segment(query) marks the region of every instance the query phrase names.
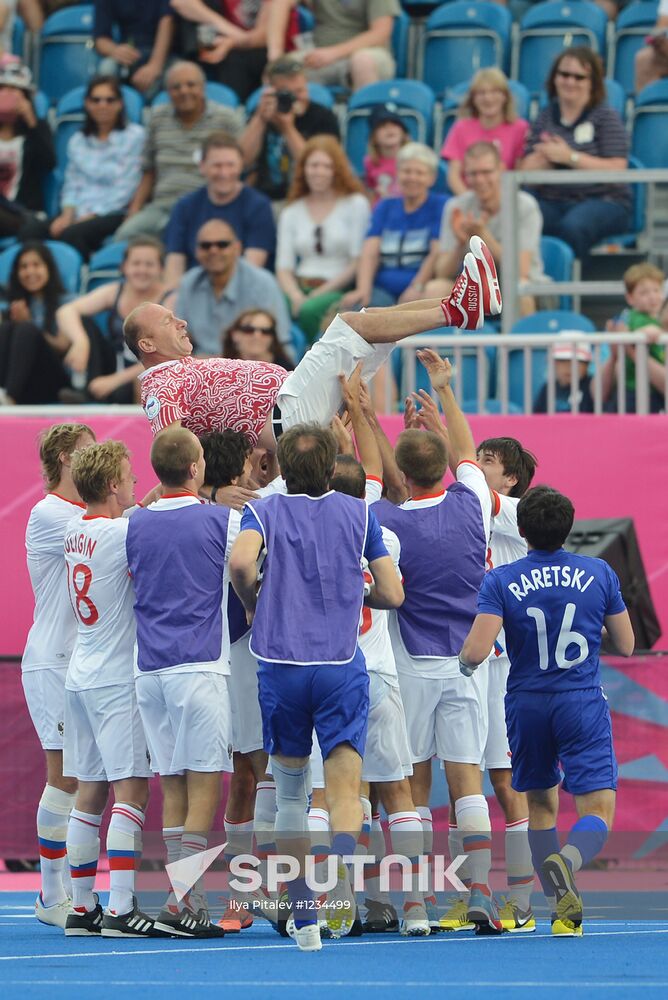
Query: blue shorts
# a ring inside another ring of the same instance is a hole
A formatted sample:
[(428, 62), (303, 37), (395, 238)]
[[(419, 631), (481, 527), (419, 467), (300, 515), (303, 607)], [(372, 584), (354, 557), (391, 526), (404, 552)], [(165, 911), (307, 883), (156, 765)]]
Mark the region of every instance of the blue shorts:
[(576, 796), (607, 788), (617, 789), (617, 764), (613, 747), (611, 719), (607, 701), (601, 687), (555, 693), (517, 692), (505, 695), (506, 724), (512, 762), (512, 787), (518, 791), (550, 788), (561, 783), (560, 763), (564, 773), (563, 789)]
[(369, 680), (363, 653), (358, 649), (353, 659), (349, 664), (302, 666), (276, 664), (260, 660), (258, 674), (259, 699), (262, 718), (264, 749), (267, 753), (295, 757), (309, 757), (312, 749), (312, 734), (315, 729), (324, 760), (338, 744), (348, 743), (363, 757), (365, 747), (369, 704)]

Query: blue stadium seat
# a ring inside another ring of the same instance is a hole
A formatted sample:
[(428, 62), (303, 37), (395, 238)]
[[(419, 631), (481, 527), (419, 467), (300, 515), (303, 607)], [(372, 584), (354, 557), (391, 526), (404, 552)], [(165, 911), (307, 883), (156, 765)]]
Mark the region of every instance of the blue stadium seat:
[[(462, 342), (461, 371), (453, 377), (453, 387), (459, 399), (477, 401), (478, 364), (477, 349), (473, 347), (467, 349), (465, 342), (467, 332), (448, 327), (442, 327), (431, 332), (435, 334), (453, 335), (461, 332)], [(392, 371), (399, 391), (399, 397), (402, 401), (409, 391), (408, 376), (404, 377), (403, 351), (395, 350), (391, 356)], [(495, 383), (496, 350), (492, 347), (485, 348), (488, 380), (485, 387), (486, 395), (491, 395), (490, 389)], [(415, 363), (415, 391), (423, 390), (430, 392), (430, 382), (425, 369), (416, 358)], [(486, 324), (481, 330), (475, 332), (485, 334), (497, 332)], [(454, 351), (449, 351), (451, 362), (456, 364)], [(446, 354), (445, 349), (439, 353)]]
[(308, 346), (308, 342), (304, 333), (297, 323), (292, 321), (290, 331), (290, 338), (293, 349), (296, 362), (300, 361), (306, 352)]
[(396, 64), (395, 73), (398, 78), (405, 78), (408, 74), (408, 61), (409, 43), (410, 17), (403, 11), (394, 18), (392, 37), (392, 48)]
[(627, 95), (635, 93), (635, 71), (634, 62), (636, 53), (645, 45), (645, 38), (657, 21), (657, 0), (650, 2), (641, 1), (630, 4), (619, 11), (615, 26), (615, 33), (608, 60), (608, 72), (624, 89)]
[(88, 292), (99, 286), (110, 282), (119, 280), (121, 276), (120, 268), (127, 245), (125, 240), (105, 245), (90, 257), (87, 270), (81, 291)]
[(632, 153), (648, 168), (665, 167), (668, 162), (668, 79), (662, 79), (647, 86), (637, 94), (633, 114), (632, 139)]
[(38, 90), (33, 95), (33, 104), (37, 117), (43, 119), (47, 118), (49, 111), (49, 101), (45, 94), (42, 91)]
[[(334, 108), (334, 98), (330, 89), (324, 85), (316, 83), (309, 83), (308, 86), (310, 98), (312, 102), (322, 105), (330, 109)], [(245, 110), (248, 118), (256, 111), (259, 100), (264, 88), (260, 87), (253, 92), (246, 101)]]
[[(575, 256), (571, 247), (561, 239), (551, 236), (542, 236), (540, 246), (541, 255), (545, 274), (557, 282), (572, 280)], [(570, 296), (559, 296), (559, 310), (569, 310), (573, 304)]]
[(428, 18), (419, 52), (419, 77), (438, 95), (444, 94), (451, 88), (468, 80), (474, 72), (483, 67), (496, 66), (508, 70), (512, 18), (507, 8), (493, 3), (481, 3), (468, 0), (456, 0), (438, 7)]
[[(483, 411), (479, 410), (477, 399), (468, 399), (463, 402), (461, 406), (462, 412), (473, 414), (480, 413), (486, 415), (497, 415), (501, 413), (501, 401), (495, 398), (491, 398), (484, 401)], [(522, 408), (509, 401), (508, 406), (508, 414), (521, 414), (524, 412)]]
[[(63, 284), (67, 293), (76, 294), (79, 290), (80, 276), (83, 260), (78, 251), (68, 244), (53, 240), (46, 240), (45, 244), (51, 251), (56, 261)], [(15, 244), (0, 254), (0, 285), (6, 285), (8, 280), (15, 257), (21, 248), (20, 244)]]
[[(58, 167), (63, 171), (66, 163), (67, 144), (71, 136), (79, 130), (85, 118), (84, 101), (86, 88), (82, 86), (75, 88), (63, 96), (57, 103), (55, 114), (55, 142)], [(124, 104), (128, 120), (135, 123), (141, 124), (143, 115), (144, 103), (142, 95), (131, 87), (123, 85), (122, 90)]]
[(512, 61), (512, 76), (526, 85), (532, 95), (538, 95), (543, 88), (550, 68), (555, 58), (566, 48), (577, 45), (587, 45), (605, 57), (607, 24), (607, 16), (603, 10), (588, 0), (549, 0), (531, 7), (520, 20), (519, 28), (515, 31)]
[[(216, 82), (208, 81), (205, 86), (206, 98), (211, 101), (228, 107), (235, 108), (239, 106), (240, 102), (237, 94), (230, 88), (225, 85)], [(165, 89), (158, 93), (151, 103), (151, 107), (157, 106), (168, 103), (170, 97)]]
[[(645, 230), (646, 220), (647, 188), (645, 184), (632, 184), (631, 188), (632, 196), (632, 229), (626, 233), (617, 234), (607, 237), (589, 252), (601, 252), (610, 253), (615, 248), (622, 247), (626, 249), (634, 246), (637, 242), (638, 236)], [(630, 155), (628, 162), (629, 169), (643, 169), (645, 165), (636, 156)], [(665, 111), (668, 113), (668, 106)]]
[(57, 11), (46, 19), (41, 34), (38, 78), (40, 87), (47, 95), (52, 103), (56, 103), (62, 96), (77, 86), (84, 85), (95, 74), (100, 59), (95, 50), (92, 35), (95, 8), (91, 5), (78, 5)]
[[(568, 310), (556, 310), (552, 311), (541, 311), (517, 321), (511, 329), (511, 334), (527, 334), (531, 333), (551, 335), (555, 335), (564, 330), (576, 330), (594, 334), (596, 328), (591, 321), (579, 313)], [(524, 395), (525, 369), (524, 349), (509, 351), (508, 368), (509, 401), (522, 411), (526, 413)], [(533, 348), (531, 354), (530, 406), (528, 412), (531, 412), (533, 402), (545, 381), (547, 366), (547, 350)]]
[(297, 8), (297, 14), (298, 30), (300, 34), (313, 31), (315, 24), (315, 19), (311, 10), (305, 6), (299, 5)]
[(406, 127), (414, 140), (431, 144), (433, 136), (433, 123), (435, 100), (433, 91), (420, 81), (394, 79), (390, 81), (379, 82), (363, 87), (351, 96), (348, 105), (345, 128), (345, 146), (347, 154), (357, 172), (361, 172), (368, 142), (368, 121), (372, 108), (378, 104), (388, 104), (394, 107), (401, 118), (405, 121)]

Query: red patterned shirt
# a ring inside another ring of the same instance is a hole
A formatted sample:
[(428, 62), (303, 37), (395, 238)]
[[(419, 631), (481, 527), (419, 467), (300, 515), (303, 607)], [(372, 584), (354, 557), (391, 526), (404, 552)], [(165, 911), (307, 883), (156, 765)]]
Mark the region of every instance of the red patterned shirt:
[(197, 435), (212, 431), (230, 429), (245, 433), (255, 446), (263, 427), (274, 406), (279, 391), (288, 374), (282, 367), (269, 363), (217, 358), (199, 359), (187, 357), (153, 366), (141, 374), (141, 402), (148, 417), (154, 434), (177, 421)]

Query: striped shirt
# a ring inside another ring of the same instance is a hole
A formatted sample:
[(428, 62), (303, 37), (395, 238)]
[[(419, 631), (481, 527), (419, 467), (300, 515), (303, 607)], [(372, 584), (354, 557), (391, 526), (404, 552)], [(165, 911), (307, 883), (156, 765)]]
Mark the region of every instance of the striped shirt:
[[(583, 113), (577, 121), (569, 125), (562, 124), (558, 102), (554, 101), (541, 110), (533, 124), (527, 140), (526, 155), (530, 154), (545, 132), (563, 138), (574, 151), (599, 157), (629, 159), (629, 140), (623, 123), (617, 112), (606, 104), (601, 104)], [(606, 199), (627, 206), (632, 202), (628, 185), (602, 184), (584, 184), (560, 187), (555, 185), (532, 188), (534, 196), (548, 200), (561, 200), (569, 202), (580, 202), (590, 198)]]
[(241, 124), (234, 110), (207, 100), (204, 112), (199, 120), (189, 128), (185, 128), (177, 117), (171, 103), (158, 106), (152, 110), (142, 165), (144, 172), (155, 172), (153, 203), (171, 209), (175, 200), (201, 187), (202, 179), (198, 169), (203, 140), (214, 131), (223, 131), (235, 137), (241, 132)]
[(123, 129), (113, 130), (105, 141), (93, 135), (85, 136), (82, 131), (72, 134), (67, 147), (67, 159), (61, 205), (75, 207), (76, 219), (90, 214), (99, 215), (123, 211), (128, 206), (141, 179), (141, 159), (144, 142), (144, 128), (138, 124), (130, 123)]

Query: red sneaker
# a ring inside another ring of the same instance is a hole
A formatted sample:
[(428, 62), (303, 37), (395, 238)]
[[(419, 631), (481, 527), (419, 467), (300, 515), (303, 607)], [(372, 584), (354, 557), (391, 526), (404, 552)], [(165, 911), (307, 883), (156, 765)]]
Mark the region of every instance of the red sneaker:
[(235, 933), (239, 933), (241, 930), (249, 928), (253, 923), (253, 919), (246, 907), (235, 902), (235, 905), (229, 905), (222, 917), (218, 922), (218, 926), (222, 928), (226, 934)]
[(441, 305), (445, 318), (446, 325), (467, 329), (479, 329), (484, 324), (483, 293), (482, 284), (477, 262), (473, 254), (469, 252), (465, 256), (463, 269), (456, 281), (449, 298), (442, 300)]
[(485, 315), (498, 316), (502, 311), (502, 300), (496, 267), (493, 257), (489, 249), (481, 238), (474, 235), (470, 240), (470, 250), (476, 260), (481, 281), (483, 304), (483, 311)]

